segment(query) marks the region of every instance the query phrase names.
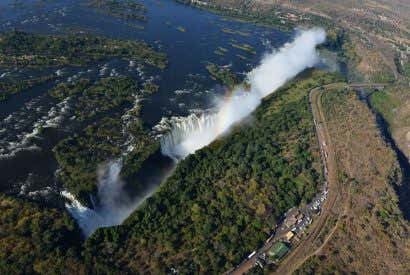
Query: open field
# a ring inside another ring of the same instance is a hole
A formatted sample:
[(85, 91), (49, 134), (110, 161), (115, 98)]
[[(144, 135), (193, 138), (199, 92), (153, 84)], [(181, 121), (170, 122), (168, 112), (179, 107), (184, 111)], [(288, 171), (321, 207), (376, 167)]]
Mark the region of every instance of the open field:
[(344, 56), (350, 50), (359, 58), (351, 59), (348, 55), (346, 60), (352, 80), (375, 82), (380, 81), (384, 82), (398, 80), (409, 76), (407, 71), (409, 60), (410, 34), (410, 4), (406, 1), (399, 0), (393, 1), (298, 1), (285, 1), (281, 0), (273, 1), (260, 0), (250, 1), (218, 0), (177, 0), (182, 2), (205, 8), (236, 19), (245, 20), (289, 30), (301, 26), (318, 26), (326, 28), (330, 32), (348, 32), (349, 39), (342, 50)]
[(320, 243), (324, 242), (315, 253), (296, 273), (301, 274), (318, 274), (339, 272), (344, 273), (358, 272), (357, 273), (387, 274), (391, 273), (408, 274), (408, 268), (410, 243), (408, 239), (409, 224), (404, 218), (398, 207), (398, 199), (393, 187), (400, 183), (400, 175), (397, 161), (393, 152), (384, 141), (377, 128), (375, 118), (365, 104), (359, 100), (354, 92), (345, 88), (329, 89), (322, 96), (323, 109), (332, 141), (335, 150), (338, 169), (338, 180), (345, 192), (351, 194), (347, 201), (348, 205), (330, 238), (323, 238)]

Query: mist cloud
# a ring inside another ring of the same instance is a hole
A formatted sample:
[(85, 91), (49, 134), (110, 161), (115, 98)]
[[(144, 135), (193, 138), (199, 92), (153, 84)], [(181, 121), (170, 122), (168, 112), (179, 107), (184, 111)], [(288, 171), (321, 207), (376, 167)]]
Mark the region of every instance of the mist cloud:
[(124, 182), (120, 179), (120, 174), (122, 166), (121, 161), (118, 160), (109, 162), (99, 167), (97, 171), (98, 179), (98, 196), (99, 202), (93, 209), (85, 207), (80, 202), (76, 200), (74, 196), (67, 191), (63, 191), (62, 194), (68, 201), (66, 204), (66, 208), (77, 221), (85, 236), (87, 237), (97, 229), (101, 227), (107, 227), (120, 224), (133, 212), (144, 199), (145, 198), (137, 198), (131, 199), (124, 189)]
[(224, 133), (234, 124), (238, 122), (250, 114), (261, 102), (262, 98), (270, 94), (306, 68), (312, 67), (319, 62), (319, 57), (315, 47), (324, 42), (326, 38), (325, 30), (318, 28), (310, 29), (298, 32), (293, 42), (285, 44), (282, 48), (265, 55), (258, 66), (248, 73), (247, 80), (251, 87), (251, 91), (246, 91), (243, 86), (237, 86), (234, 90), (231, 97), (220, 99), (216, 105), (216, 112), (212, 114), (192, 115), (184, 119), (178, 121), (173, 125), (170, 133), (162, 137), (161, 142), (161, 147), (162, 153), (169, 156), (174, 159), (180, 159), (209, 144), (219, 136)]
[[(216, 102), (216, 112), (199, 115), (191, 115), (183, 119), (175, 118), (171, 123), (171, 132), (161, 138), (161, 149), (163, 154), (178, 160), (209, 144), (219, 136), (224, 133), (234, 124), (250, 114), (261, 102), (262, 98), (273, 92), (287, 81), (305, 69), (314, 66), (319, 60), (316, 46), (325, 41), (325, 32), (321, 29), (312, 29), (298, 32), (293, 42), (285, 44), (280, 50), (264, 55), (260, 65), (247, 74), (247, 80), (251, 85), (251, 91), (246, 91), (243, 86), (236, 87), (229, 98), (222, 98)], [(124, 183), (120, 178), (120, 172), (122, 167), (121, 160), (108, 162), (97, 170), (98, 180), (98, 195), (99, 203), (92, 209), (85, 207), (71, 194), (65, 191), (61, 194), (68, 199), (66, 206), (71, 215), (75, 218), (86, 236), (88, 236), (98, 228), (121, 224), (154, 190), (147, 190), (146, 194), (142, 197), (130, 199), (124, 189)]]

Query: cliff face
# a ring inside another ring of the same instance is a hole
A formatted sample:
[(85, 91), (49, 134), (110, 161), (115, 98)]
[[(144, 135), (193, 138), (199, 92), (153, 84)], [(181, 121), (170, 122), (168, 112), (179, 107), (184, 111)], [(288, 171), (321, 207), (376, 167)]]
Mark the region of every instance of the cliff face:
[(339, 215), (337, 220), (329, 226), (328, 232), (317, 244), (317, 250), (305, 263), (299, 270), (297, 274), (320, 274), (330, 272), (369, 274), (392, 273), (405, 274), (409, 273), (408, 263), (410, 259), (410, 244), (408, 237), (410, 226), (404, 215), (408, 210), (402, 197), (395, 192), (400, 188), (401, 178), (399, 164), (395, 154), (385, 141), (378, 128), (375, 117), (363, 102), (359, 100), (354, 91), (347, 89), (329, 89), (323, 93), (323, 107), (336, 156), (339, 173), (339, 182), (343, 188), (341, 204), (337, 211)]

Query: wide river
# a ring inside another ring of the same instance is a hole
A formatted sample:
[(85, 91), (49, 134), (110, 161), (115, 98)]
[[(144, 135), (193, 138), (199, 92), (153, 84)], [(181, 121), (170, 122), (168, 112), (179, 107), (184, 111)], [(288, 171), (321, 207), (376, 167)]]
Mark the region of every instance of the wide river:
[[(229, 65), (235, 73), (246, 73), (259, 63), (265, 51), (279, 47), (292, 38), (293, 34), (280, 31), (275, 29), (227, 19), (209, 12), (184, 5), (171, 0), (157, 1), (142, 1), (147, 8), (147, 22), (128, 20), (109, 16), (87, 6), (85, 1), (68, 0), (64, 1), (4, 1), (0, 2), (0, 32), (6, 32), (14, 29), (52, 35), (83, 32), (121, 39), (134, 39), (143, 40), (157, 49), (166, 53), (170, 63), (164, 71), (149, 69), (147, 77), (153, 77), (160, 86), (159, 91), (144, 101), (142, 113), (143, 120), (152, 128), (164, 117), (177, 116), (185, 116), (193, 112), (210, 107), (216, 95), (225, 94), (225, 89), (209, 76), (205, 66), (211, 62), (220, 65)], [(57, 105), (46, 93), (53, 83), (47, 83), (31, 90), (23, 92), (0, 104), (0, 190), (39, 199), (49, 198), (50, 190), (60, 189), (55, 180), (55, 173), (58, 167), (51, 150), (60, 139), (69, 134), (69, 120), (59, 124), (59, 112), (69, 107), (69, 103)], [(65, 82), (76, 78), (80, 75), (96, 79), (103, 76), (121, 74), (139, 78), (138, 71), (130, 69), (128, 62), (113, 59), (88, 67), (77, 68), (55, 68), (51, 73), (59, 69), (63, 72), (58, 81)], [(0, 69), (0, 75), (12, 75), (16, 77), (29, 77), (40, 73), (35, 71), (6, 69)], [(254, 48), (256, 55), (237, 48), (232, 44), (248, 44)], [(38, 125), (47, 126), (47, 130), (36, 133)], [(224, 55), (215, 53), (221, 47), (227, 50)]]

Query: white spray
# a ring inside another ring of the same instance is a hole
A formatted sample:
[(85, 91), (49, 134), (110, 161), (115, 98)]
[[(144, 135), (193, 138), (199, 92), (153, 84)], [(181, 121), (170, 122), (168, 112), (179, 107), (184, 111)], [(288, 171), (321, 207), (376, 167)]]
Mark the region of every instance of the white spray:
[(162, 153), (169, 156), (174, 159), (180, 159), (209, 144), (219, 136), (228, 130), (231, 126), (250, 114), (261, 102), (262, 98), (270, 94), (306, 68), (312, 67), (319, 62), (319, 57), (315, 47), (324, 42), (326, 37), (324, 29), (316, 28), (299, 32), (293, 42), (285, 44), (279, 51), (268, 54), (263, 58), (259, 66), (248, 73), (247, 80), (251, 87), (251, 91), (246, 91), (243, 86), (237, 86), (233, 92), (233, 96), (226, 100), (219, 100), (216, 105), (216, 113), (198, 116), (192, 115), (183, 120), (180, 120), (172, 126), (171, 132), (161, 138), (161, 147)]
[[(141, 197), (131, 200), (124, 190), (124, 183), (120, 178), (120, 174), (122, 166), (121, 161), (113, 161), (101, 166), (97, 171), (98, 177), (98, 195), (100, 202), (94, 209), (87, 208), (77, 201), (73, 195), (66, 191), (62, 191), (62, 195), (68, 200), (66, 207), (70, 213), (77, 221), (83, 232), (87, 237), (97, 229), (101, 227), (107, 227), (120, 224), (144, 201), (145, 197)], [(148, 196), (149, 192), (145, 195)]]
[[(161, 149), (163, 154), (178, 160), (209, 144), (219, 136), (225, 132), (234, 124), (250, 114), (261, 102), (262, 98), (271, 93), (300, 72), (306, 68), (314, 66), (318, 61), (318, 55), (315, 48), (319, 44), (325, 42), (325, 32), (321, 29), (313, 29), (300, 32), (292, 43), (285, 44), (278, 52), (272, 52), (263, 58), (260, 65), (247, 74), (247, 80), (251, 85), (251, 91), (246, 91), (243, 86), (236, 87), (231, 98), (216, 103), (216, 112), (208, 114), (197, 115), (193, 114), (183, 119), (174, 118), (170, 120), (171, 132), (161, 138)], [(98, 172), (98, 193), (100, 204), (93, 209), (87, 208), (77, 201), (73, 195), (65, 191), (61, 194), (69, 200), (66, 206), (73, 217), (77, 220), (85, 235), (88, 236), (98, 228), (112, 226), (120, 224), (148, 197), (156, 190), (147, 190), (143, 197), (130, 199), (123, 189), (124, 185), (119, 176), (122, 166), (120, 161), (113, 161), (100, 168)]]

